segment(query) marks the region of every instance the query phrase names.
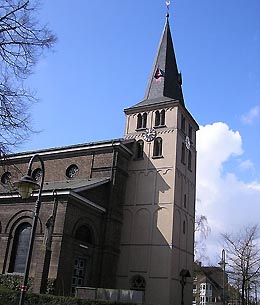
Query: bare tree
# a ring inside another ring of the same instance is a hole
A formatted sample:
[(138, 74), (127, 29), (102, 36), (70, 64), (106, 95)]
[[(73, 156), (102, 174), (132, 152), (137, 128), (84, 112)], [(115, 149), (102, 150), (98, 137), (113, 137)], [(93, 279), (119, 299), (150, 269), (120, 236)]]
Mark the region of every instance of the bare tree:
[(195, 233), (195, 243), (194, 247), (195, 257), (195, 261), (198, 261), (196, 262), (203, 260), (205, 257), (205, 247), (206, 249), (205, 241), (207, 238), (210, 232), (210, 228), (208, 224), (207, 217), (204, 215), (196, 215), (195, 220), (195, 225), (194, 229)]
[(258, 229), (257, 225), (253, 225), (255, 226), (245, 228), (244, 230), (235, 235), (226, 233), (222, 234), (225, 244), (225, 248), (227, 256), (227, 269), (229, 276), (229, 280), (234, 283), (238, 285), (241, 292), (242, 305), (245, 305), (249, 303), (250, 291), (252, 284), (256, 282), (259, 278), (260, 274), (260, 247), (258, 237)]
[(0, 3), (0, 154), (2, 155), (10, 151), (12, 147), (21, 143), (31, 133), (29, 108), (31, 104), (35, 99), (31, 92), (24, 86), (24, 80), (31, 74), (38, 59), (44, 49), (52, 47), (56, 39), (46, 26), (40, 25), (36, 17), (39, 8), (39, 4), (37, 0), (1, 0)]

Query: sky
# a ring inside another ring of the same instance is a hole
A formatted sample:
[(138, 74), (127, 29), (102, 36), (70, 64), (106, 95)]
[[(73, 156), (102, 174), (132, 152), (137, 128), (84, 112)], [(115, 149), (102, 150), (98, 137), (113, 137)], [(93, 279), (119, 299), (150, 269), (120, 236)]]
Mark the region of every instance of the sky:
[[(173, 0), (170, 6), (170, 23), (178, 67), (182, 74), (185, 104), (200, 126), (197, 136), (197, 215), (206, 215), (211, 231), (206, 242), (207, 246), (204, 264), (215, 264), (219, 260), (223, 244), (220, 233), (240, 231), (244, 228), (258, 223), (260, 212), (260, 149), (259, 141), (260, 119), (260, 0)], [(45, 53), (35, 68), (35, 72), (27, 81), (27, 85), (35, 91), (40, 101), (31, 108), (33, 127), (37, 132), (16, 151), (34, 150), (123, 137), (125, 120), (123, 109), (142, 101), (165, 21), (166, 6), (164, 0), (87, 1), (83, 0), (70, 1), (62, 0), (44, 0), (38, 18), (56, 34), (58, 40), (53, 50)]]

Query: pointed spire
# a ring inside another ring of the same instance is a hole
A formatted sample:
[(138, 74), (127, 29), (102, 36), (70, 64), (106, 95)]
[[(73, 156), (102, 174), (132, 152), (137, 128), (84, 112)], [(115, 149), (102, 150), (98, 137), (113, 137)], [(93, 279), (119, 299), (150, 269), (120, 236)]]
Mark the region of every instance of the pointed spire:
[(182, 84), (181, 75), (178, 71), (175, 55), (169, 24), (169, 14), (167, 13), (166, 17), (166, 21), (160, 42), (154, 65), (148, 83), (145, 95), (143, 101), (132, 107), (136, 107), (150, 105), (172, 100), (180, 102), (184, 107), (184, 102), (182, 90)]
[(168, 13), (166, 16), (166, 21), (165, 25), (159, 46), (158, 52), (156, 57), (154, 66), (148, 84), (145, 96), (145, 100), (163, 97), (167, 97), (171, 98), (175, 100), (179, 100), (183, 105), (184, 103), (181, 85), (181, 75), (178, 71), (174, 50), (170, 29), (168, 17)]

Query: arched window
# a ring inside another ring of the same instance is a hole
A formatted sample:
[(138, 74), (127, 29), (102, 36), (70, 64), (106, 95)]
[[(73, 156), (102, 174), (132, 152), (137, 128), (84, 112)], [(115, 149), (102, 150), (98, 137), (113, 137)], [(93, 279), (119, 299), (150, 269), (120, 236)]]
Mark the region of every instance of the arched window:
[(144, 113), (142, 119), (142, 128), (146, 128), (147, 122), (147, 113)]
[(94, 240), (92, 232), (90, 228), (86, 225), (82, 225), (76, 230), (75, 237), (78, 240), (84, 243), (92, 245), (94, 244)]
[(192, 166), (192, 156), (191, 151), (189, 151), (188, 156), (188, 168), (191, 172)]
[(160, 127), (165, 126), (165, 110), (161, 110), (159, 113), (158, 109), (155, 113), (155, 127)]
[(154, 142), (153, 157), (161, 157), (162, 155), (162, 138), (159, 137), (155, 139)]
[(143, 128), (142, 127), (142, 115), (139, 113), (137, 117), (137, 129)]
[[(91, 257), (81, 256), (75, 256), (74, 259), (74, 266), (71, 285), (71, 290), (74, 295), (77, 286), (78, 287), (86, 286), (89, 280), (90, 269), (90, 262), (92, 259)], [(90, 247), (94, 246), (95, 241), (93, 232), (90, 226), (86, 224), (85, 224), (78, 227), (75, 233), (75, 239), (79, 242), (79, 246), (83, 249), (87, 249)]]
[(187, 206), (187, 197), (185, 193), (184, 195), (184, 208), (188, 207)]
[(181, 129), (184, 133), (185, 131), (185, 127), (186, 123), (185, 116), (183, 115), (181, 115)]
[(143, 159), (143, 152), (144, 142), (142, 140), (138, 140), (140, 141), (137, 141), (136, 146), (136, 159)]
[(160, 124), (160, 114), (158, 110), (155, 112), (155, 126), (159, 126)]
[(137, 116), (137, 128), (135, 129), (142, 129), (146, 128), (147, 122), (147, 113), (140, 114), (140, 112)]
[(162, 110), (160, 114), (160, 124), (161, 126), (165, 126), (165, 110)]
[(183, 234), (187, 233), (186, 232), (186, 223), (184, 219), (183, 224)]
[(185, 164), (186, 154), (186, 149), (185, 144), (183, 141), (182, 146), (181, 161), (184, 165)]
[(190, 125), (189, 125), (189, 133), (188, 133), (190, 141), (192, 141), (192, 132), (193, 134), (192, 130), (192, 126)]
[(24, 273), (27, 255), (29, 244), (31, 232), (31, 225), (28, 223), (22, 223), (22, 224), (18, 226), (15, 232), (10, 261), (9, 270), (8, 272), (13, 273)]

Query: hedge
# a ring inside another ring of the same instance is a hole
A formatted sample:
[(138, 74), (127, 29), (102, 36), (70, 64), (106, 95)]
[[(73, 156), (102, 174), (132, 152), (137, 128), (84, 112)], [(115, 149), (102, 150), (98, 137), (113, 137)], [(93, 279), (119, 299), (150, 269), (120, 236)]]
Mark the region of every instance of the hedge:
[[(0, 274), (0, 286), (2, 286), (12, 290), (19, 291), (23, 281), (23, 276), (16, 274)], [(55, 279), (48, 279), (47, 284), (46, 290), (46, 294), (54, 294), (55, 283)], [(27, 285), (28, 286), (28, 290), (29, 292), (32, 290), (33, 278), (29, 278)]]
[[(132, 303), (109, 302), (107, 301), (90, 300), (68, 297), (56, 296), (39, 294), (27, 293), (25, 300), (25, 305), (136, 305)], [(18, 292), (9, 290), (5, 288), (0, 288), (0, 305), (17, 305), (19, 302), (20, 293)]]

